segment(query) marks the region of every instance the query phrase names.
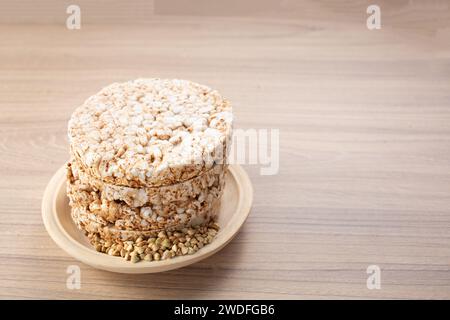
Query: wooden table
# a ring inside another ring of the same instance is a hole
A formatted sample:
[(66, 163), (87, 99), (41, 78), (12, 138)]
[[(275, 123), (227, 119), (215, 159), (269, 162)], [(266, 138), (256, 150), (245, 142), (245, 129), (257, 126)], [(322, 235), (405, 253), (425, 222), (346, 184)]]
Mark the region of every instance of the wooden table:
[[(111, 5), (109, 9), (80, 0), (83, 18), (81, 30), (70, 31), (65, 28), (65, 7), (55, 2), (45, 2), (41, 5), (8, 5), (1, 10), (0, 47), (0, 298), (214, 298), (450, 298), (450, 14), (448, 2), (378, 1), (382, 11), (382, 29), (371, 31), (366, 28), (368, 2), (353, 1), (340, 5), (322, 1), (310, 3), (263, 1), (262, 9), (246, 5), (242, 14), (235, 10), (206, 12), (192, 9), (189, 15), (174, 14), (157, 0), (148, 14), (137, 6)], [(167, 273), (148, 275), (123, 275), (99, 271), (77, 262), (57, 247), (47, 234), (42, 222), (40, 208), (43, 191), (51, 176), (68, 158), (66, 128), (71, 112), (90, 95), (111, 82), (154, 76), (186, 78), (218, 88), (233, 102), (237, 128), (280, 129), (280, 169), (277, 175), (261, 176), (258, 166), (245, 166), (253, 182), (255, 193), (253, 212), (237, 238), (221, 252), (195, 265)], [(81, 267), (81, 290), (66, 289), (67, 267), (75, 264)], [(381, 270), (381, 289), (368, 290), (366, 267), (377, 264)]]

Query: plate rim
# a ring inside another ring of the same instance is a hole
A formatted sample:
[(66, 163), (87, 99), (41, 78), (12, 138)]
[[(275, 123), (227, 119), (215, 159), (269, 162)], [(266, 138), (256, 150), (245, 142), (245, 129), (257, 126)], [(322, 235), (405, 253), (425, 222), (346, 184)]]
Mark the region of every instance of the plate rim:
[[(61, 188), (63, 188), (66, 181), (65, 174), (65, 165), (59, 168), (54, 174), (48, 183), (45, 189), (41, 207), (42, 218), (47, 232), (55, 243), (64, 251), (75, 259), (95, 268), (112, 272), (133, 274), (154, 273), (167, 271), (181, 268), (200, 261), (210, 256), (224, 248), (237, 234), (244, 224), (250, 213), (253, 200), (253, 188), (250, 179), (244, 169), (239, 164), (233, 164), (228, 167), (229, 173), (235, 181), (238, 191), (239, 198), (237, 206), (237, 211), (233, 215), (231, 226), (219, 232), (214, 241), (192, 255), (182, 256), (166, 260), (138, 263), (134, 264), (127, 262), (117, 266), (112, 265), (111, 259), (121, 259), (120, 258), (107, 255), (96, 251), (92, 248), (88, 248), (72, 237), (66, 230), (61, 223), (57, 213), (56, 201)], [(114, 261), (118, 263), (119, 260)]]

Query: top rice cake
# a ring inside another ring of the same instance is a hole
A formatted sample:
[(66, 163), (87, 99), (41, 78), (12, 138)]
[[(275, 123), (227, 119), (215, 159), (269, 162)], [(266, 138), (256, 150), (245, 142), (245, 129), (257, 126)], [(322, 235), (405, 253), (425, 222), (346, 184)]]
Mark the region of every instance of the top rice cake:
[(193, 178), (209, 170), (217, 163), (225, 163), (231, 140), (232, 126), (232, 109), (228, 101), (217, 92), (206, 86), (184, 80), (150, 79), (138, 79), (133, 81), (111, 84), (85, 101), (83, 105), (75, 110), (69, 122), (68, 131), (71, 153), (82, 167), (93, 176), (107, 183), (123, 186), (136, 187), (155, 187), (173, 184)]

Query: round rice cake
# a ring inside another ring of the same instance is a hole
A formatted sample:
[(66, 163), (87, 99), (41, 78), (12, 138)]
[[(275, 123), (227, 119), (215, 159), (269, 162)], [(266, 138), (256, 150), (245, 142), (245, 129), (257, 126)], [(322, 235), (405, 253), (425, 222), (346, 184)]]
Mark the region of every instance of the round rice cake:
[(98, 190), (103, 198), (109, 201), (122, 201), (131, 207), (138, 207), (145, 206), (150, 203), (151, 204), (163, 206), (171, 203), (190, 200), (207, 201), (212, 197), (220, 197), (224, 187), (227, 170), (227, 165), (217, 164), (208, 171), (199, 176), (193, 178), (179, 183), (166, 186), (146, 188), (135, 188), (122, 186), (118, 186), (104, 182), (99, 179), (93, 178), (91, 174), (86, 172), (79, 166), (78, 161), (72, 160), (67, 165), (68, 181), (79, 181), (78, 183), (90, 186), (93, 189)]
[(174, 184), (196, 177), (209, 170), (216, 164), (225, 162), (231, 141), (232, 127), (232, 109), (228, 101), (216, 91), (206, 86), (185, 80), (153, 79), (139, 79), (132, 81), (111, 84), (92, 96), (73, 112), (68, 127), (68, 133), (71, 153), (93, 177), (117, 186), (140, 187), (156, 187)]
[(182, 227), (205, 224), (218, 213), (214, 210), (220, 202), (220, 195), (213, 197), (208, 201), (199, 202), (198, 200), (192, 200), (172, 202), (162, 206), (149, 204), (145, 206), (136, 208), (131, 207), (120, 201), (109, 201), (102, 197), (101, 193), (87, 184), (83, 184), (78, 180), (68, 180), (67, 189), (70, 207), (84, 208), (86, 212), (85, 216), (90, 220), (104, 226), (108, 225), (112, 225), (121, 230), (130, 230), (143, 231), (172, 229), (175, 227)]
[[(155, 237), (159, 232), (163, 231), (167, 232), (181, 230), (185, 228), (204, 226), (208, 225), (212, 220), (213, 222), (216, 214), (211, 214), (204, 223), (200, 224), (182, 225), (172, 225), (171, 227), (151, 230), (138, 230), (122, 229), (117, 227), (113, 224), (107, 223), (101, 220), (87, 208), (76, 206), (71, 206), (71, 216), (78, 228), (86, 234), (98, 234), (103, 240), (119, 240), (124, 241), (131, 240), (133, 241), (140, 237), (144, 238)], [(220, 202), (216, 202), (212, 212), (216, 212), (220, 210)]]

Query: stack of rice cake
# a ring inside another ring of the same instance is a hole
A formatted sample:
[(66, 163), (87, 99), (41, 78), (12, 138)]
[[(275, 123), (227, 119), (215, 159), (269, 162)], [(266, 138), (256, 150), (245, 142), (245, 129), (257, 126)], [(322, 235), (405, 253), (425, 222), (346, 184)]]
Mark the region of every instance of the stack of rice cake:
[(227, 157), (231, 141), (232, 127), (232, 110), (229, 102), (216, 91), (208, 87), (184, 80), (140, 79), (132, 81), (112, 84), (90, 98), (72, 114), (68, 127), (71, 158), (67, 166), (67, 189), (73, 220), (86, 235), (98, 251), (124, 258), (131, 261), (168, 259), (179, 255), (192, 254), (213, 240), (218, 230), (218, 225), (214, 222), (219, 209), (227, 171)]

